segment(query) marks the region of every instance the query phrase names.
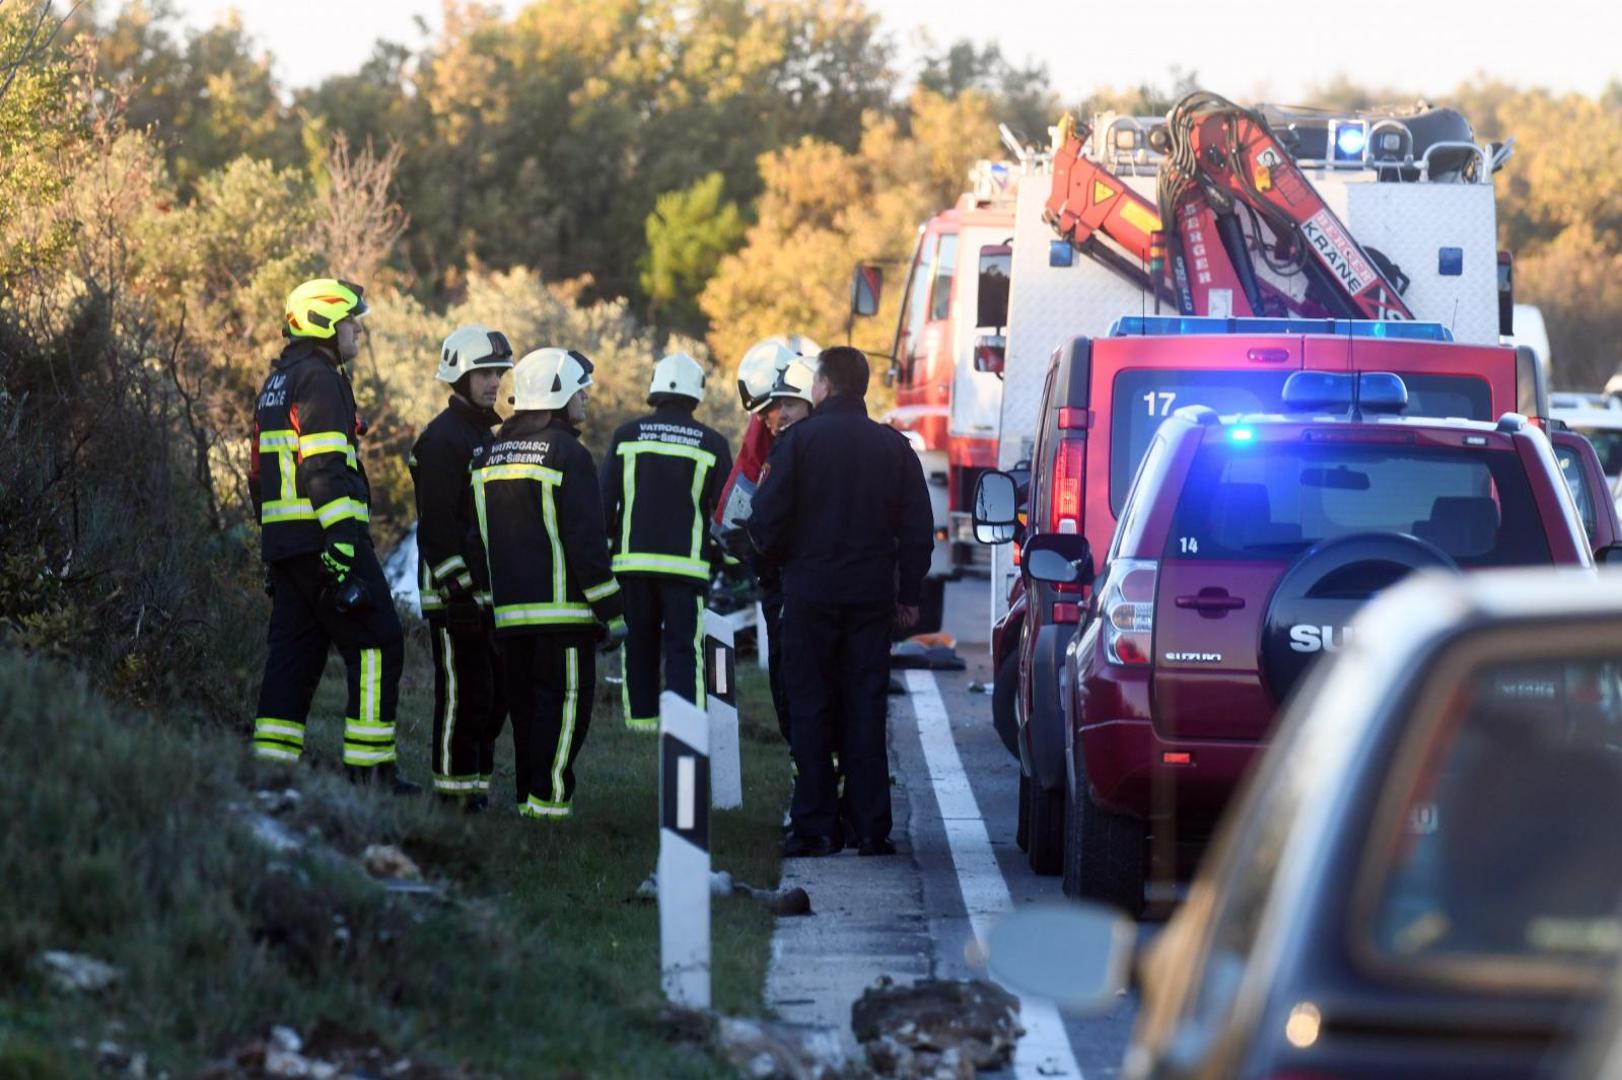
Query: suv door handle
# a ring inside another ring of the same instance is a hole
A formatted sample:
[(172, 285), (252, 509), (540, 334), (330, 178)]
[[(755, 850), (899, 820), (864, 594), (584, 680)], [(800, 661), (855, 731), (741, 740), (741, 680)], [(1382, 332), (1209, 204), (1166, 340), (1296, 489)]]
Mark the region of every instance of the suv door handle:
[(1230, 596), (1224, 592), (1203, 592), (1199, 594), (1179, 596), (1174, 599), (1176, 607), (1184, 609), (1195, 609), (1203, 612), (1210, 611), (1224, 612), (1241, 609), (1245, 606), (1245, 600), (1241, 597)]

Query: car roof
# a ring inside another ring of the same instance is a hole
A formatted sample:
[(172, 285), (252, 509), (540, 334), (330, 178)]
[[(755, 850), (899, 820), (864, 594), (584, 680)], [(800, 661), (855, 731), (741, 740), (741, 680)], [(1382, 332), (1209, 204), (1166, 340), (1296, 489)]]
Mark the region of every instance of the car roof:
[(1586, 428), (1608, 430), (1622, 430), (1622, 409), (1584, 408), (1551, 408), (1550, 413), (1551, 418), (1563, 421), (1573, 429)]
[[(1201, 406), (1188, 406), (1173, 413), (1196, 425), (1214, 423), (1226, 426), (1282, 426), (1319, 425), (1351, 428), (1361, 426), (1398, 427), (1425, 430), (1458, 431), (1485, 434), (1510, 434), (1493, 422), (1468, 419), (1409, 416), (1385, 413), (1368, 413), (1354, 419), (1344, 413), (1277, 413), (1217, 415)], [(1526, 421), (1520, 429), (1527, 429), (1532, 426)]]

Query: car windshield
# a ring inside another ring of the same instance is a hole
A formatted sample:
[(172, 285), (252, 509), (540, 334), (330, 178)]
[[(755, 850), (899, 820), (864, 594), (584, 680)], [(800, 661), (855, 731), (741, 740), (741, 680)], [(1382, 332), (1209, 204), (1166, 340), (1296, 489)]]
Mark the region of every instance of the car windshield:
[(1545, 564), (1552, 558), (1529, 483), (1514, 451), (1328, 441), (1234, 441), (1228, 427), (1213, 430), (1199, 450), (1181, 492), (1169, 541), (1178, 558), (1262, 561), (1288, 559), (1311, 544), (1347, 534), (1367, 532), (1403, 532), (1435, 545), (1460, 565), (1468, 567)]
[(1622, 474), (1622, 429), (1596, 428), (1584, 428), (1573, 425), (1572, 429), (1583, 435), (1594, 447), (1606, 475), (1612, 478)]
[(1576, 449), (1564, 446), (1554, 446), (1555, 455), (1586, 531), (1592, 539), (1596, 528), (1596, 509), (1585, 481), (1582, 460)]
[[(1614, 827), (1622, 814), (1622, 651), (1607, 656), (1543, 661), (1497, 660), (1475, 664), (1418, 710), (1436, 719), (1421, 748), (1405, 747), (1408, 768), (1398, 768), (1371, 837), (1369, 862), (1373, 917), (1367, 924), (1376, 954), (1384, 964), (1468, 978), (1458, 964), (1489, 962), (1503, 975), (1505, 965), (1611, 963), (1622, 950), (1622, 830)], [(1502, 651), (1525, 655), (1525, 632), (1504, 638)], [(1606, 634), (1588, 634), (1585, 650)]]
[[(1291, 370), (1255, 371), (1160, 369), (1128, 369), (1116, 375), (1112, 390), (1110, 448), (1110, 496), (1113, 513), (1119, 517), (1138, 465), (1160, 423), (1175, 410), (1190, 405), (1204, 405), (1223, 415), (1279, 412), (1282, 408), (1282, 388)], [(1405, 415), (1485, 420), (1493, 418), (1490, 385), (1479, 377), (1458, 375), (1402, 374), (1410, 396)]]

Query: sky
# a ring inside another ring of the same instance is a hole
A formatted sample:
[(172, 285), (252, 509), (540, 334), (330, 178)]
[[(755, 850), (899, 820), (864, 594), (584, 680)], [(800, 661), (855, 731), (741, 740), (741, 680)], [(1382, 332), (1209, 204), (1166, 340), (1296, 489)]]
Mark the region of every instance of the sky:
[[(1062, 101), (1075, 101), (1099, 86), (1129, 87), (1146, 82), (1169, 88), (1172, 69), (1198, 72), (1200, 86), (1239, 100), (1289, 103), (1341, 72), (1360, 85), (1418, 91), (1436, 98), (1481, 72), (1514, 84), (1597, 95), (1613, 80), (1622, 81), (1622, 3), (1613, 0), (1359, 0), (1355, 3), (1301, 0), (1293, 11), (1279, 0), (1135, 0), (1109, 4), (1092, 0), (866, 0), (901, 47), (902, 70), (914, 70), (924, 32), (940, 46), (965, 38), (985, 42), (984, 12), (997, 12), (991, 37), (1009, 60), (1044, 62)], [(421, 42), (415, 14), (438, 26), (438, 0), (236, 0), (175, 0), (176, 6), (193, 25), (204, 26), (234, 5), (248, 30), (277, 60), (278, 75), (291, 87), (357, 68), (379, 36), (413, 47)], [(508, 12), (522, 6), (517, 0), (500, 0)]]

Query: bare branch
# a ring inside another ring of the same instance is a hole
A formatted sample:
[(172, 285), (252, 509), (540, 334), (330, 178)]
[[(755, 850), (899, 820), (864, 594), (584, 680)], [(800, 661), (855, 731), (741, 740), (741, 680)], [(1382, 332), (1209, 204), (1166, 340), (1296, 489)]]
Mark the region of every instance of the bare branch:
[(382, 157), (376, 155), (370, 142), (357, 153), (353, 152), (346, 136), (339, 134), (333, 139), (328, 162), (328, 184), (320, 203), (315, 227), (317, 248), (326, 256), (329, 273), (368, 283), (380, 269), (409, 222), (409, 216), (393, 198), (390, 190), (404, 150), (395, 142)]

